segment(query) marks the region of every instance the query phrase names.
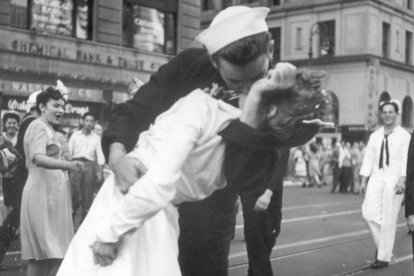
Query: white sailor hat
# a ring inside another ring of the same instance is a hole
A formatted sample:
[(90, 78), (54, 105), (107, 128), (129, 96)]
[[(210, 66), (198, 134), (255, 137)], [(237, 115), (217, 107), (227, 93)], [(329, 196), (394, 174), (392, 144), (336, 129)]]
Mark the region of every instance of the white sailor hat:
[(36, 99), (38, 95), (43, 91), (41, 90), (35, 90), (37, 91), (32, 92), (29, 96), (26, 102), (26, 111), (29, 112), (30, 112), (31, 109), (36, 106)]
[(266, 7), (258, 7), (252, 8), (245, 6), (230, 6), (217, 14), (208, 28), (203, 31), (196, 37), (196, 41), (204, 45), (210, 55), (212, 55), (226, 46), (240, 39), (260, 33), (268, 31), (268, 27), (265, 19), (270, 9)]
[(396, 111), (397, 115), (402, 110), (401, 108), (402, 106), (400, 101), (396, 99), (389, 99), (391, 100), (381, 101), (379, 104), (379, 109), (381, 110), (383, 106), (387, 104), (391, 104), (396, 106), (398, 110), (396, 110), (397, 112)]

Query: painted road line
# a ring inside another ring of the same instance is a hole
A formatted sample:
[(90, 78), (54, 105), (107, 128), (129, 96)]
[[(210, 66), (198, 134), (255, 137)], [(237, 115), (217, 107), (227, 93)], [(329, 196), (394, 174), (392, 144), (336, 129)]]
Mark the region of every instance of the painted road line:
[(354, 204), (362, 204), (362, 201), (354, 201), (350, 202), (335, 202), (319, 204), (307, 205), (300, 205), (287, 207), (283, 207), (282, 210), (283, 211), (294, 210), (299, 209), (303, 209), (316, 208), (332, 206), (339, 205), (349, 205), (347, 206)]
[[(302, 209), (320, 208), (323, 207), (329, 207), (339, 205), (337, 206), (344, 205), (346, 204), (347, 206), (355, 204), (357, 204), (361, 205), (363, 203), (360, 201), (353, 201), (351, 202), (335, 202), (319, 204), (307, 205), (300, 205), (285, 207), (282, 208), (282, 211), (286, 211)], [(242, 215), (243, 213), (244, 212), (240, 212), (236, 214), (238, 215)]]
[[(369, 270), (372, 270), (371, 265), (367, 265), (367, 266), (360, 267), (352, 270), (333, 275), (331, 276), (351, 276), (358, 275), (364, 273)], [(413, 257), (413, 254), (410, 254), (396, 259), (392, 261), (391, 260), (390, 266), (407, 261), (411, 261)]]
[[(282, 219), (282, 223), (287, 223), (303, 221), (309, 220), (326, 218), (331, 217), (347, 215), (361, 213), (361, 209), (357, 209), (355, 210), (345, 211), (343, 212), (329, 213), (311, 216), (300, 217), (287, 219)], [(240, 229), (244, 228), (244, 225), (242, 224), (240, 225), (236, 225), (235, 229)]]
[[(290, 243), (283, 245), (276, 245), (273, 249), (273, 251), (276, 251), (284, 249), (302, 246), (316, 244), (335, 240), (340, 239), (355, 237), (367, 234), (371, 232), (367, 229), (364, 230), (347, 233), (336, 235), (320, 238), (309, 240), (299, 241), (301, 242)], [(244, 256), (247, 256), (247, 251), (237, 253), (229, 255), (229, 259), (236, 258)], [(397, 228), (406, 227), (406, 223), (405, 222), (397, 225)]]

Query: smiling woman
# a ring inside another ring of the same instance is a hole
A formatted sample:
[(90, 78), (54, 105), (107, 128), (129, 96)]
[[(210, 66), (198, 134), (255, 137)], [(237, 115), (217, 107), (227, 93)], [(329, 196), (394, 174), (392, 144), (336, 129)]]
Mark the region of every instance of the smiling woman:
[(57, 89), (49, 88), (37, 95), (36, 104), (40, 117), (32, 122), (25, 133), (24, 142), (24, 150), (26, 157), (26, 163), (29, 173), (23, 192), (21, 210), (21, 230), (22, 258), (29, 261), (26, 275), (54, 275), (53, 271), (56, 271), (71, 239), (74, 234), (71, 213), (71, 209), (67, 178), (63, 170), (82, 170), (83, 164), (78, 161), (68, 161), (62, 160), (62, 152), (60, 144), (53, 129), (54, 125), (59, 124), (64, 112), (63, 108), (65, 103), (63, 96)]

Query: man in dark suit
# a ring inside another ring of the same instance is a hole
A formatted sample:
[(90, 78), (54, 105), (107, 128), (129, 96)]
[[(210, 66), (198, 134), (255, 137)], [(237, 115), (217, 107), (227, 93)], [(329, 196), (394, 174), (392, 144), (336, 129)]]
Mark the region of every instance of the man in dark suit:
[[(240, 196), (243, 209), (244, 229), (244, 233), (249, 263), (247, 276), (273, 275), (270, 257), (277, 238), (281, 229), (283, 184), (283, 180), (286, 170), (290, 151), (289, 148), (281, 148), (276, 150), (277, 158), (273, 169), (268, 170), (270, 173), (266, 179), (261, 179), (252, 189), (240, 192)], [(249, 174), (253, 174), (263, 166), (262, 162), (258, 163), (252, 163)], [(240, 179), (244, 176), (240, 174)]]
[[(414, 132), (411, 137), (409, 147), (407, 159), (406, 185), (405, 194), (405, 216), (407, 219), (407, 224), (408, 228), (411, 233), (412, 241), (412, 247), (414, 252), (414, 234), (413, 236), (414, 230)], [(414, 263), (414, 256), (413, 258), (413, 265)]]

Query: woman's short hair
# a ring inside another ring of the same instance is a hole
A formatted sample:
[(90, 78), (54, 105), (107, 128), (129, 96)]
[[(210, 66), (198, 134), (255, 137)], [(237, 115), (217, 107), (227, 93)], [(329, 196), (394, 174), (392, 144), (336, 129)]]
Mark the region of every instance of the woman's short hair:
[(224, 59), (230, 63), (237, 65), (245, 65), (256, 59), (260, 56), (268, 52), (269, 43), (271, 40), (271, 34), (268, 32), (264, 32), (241, 39), (230, 44), (220, 50), (212, 56), (213, 61), (219, 64), (219, 59)]
[(12, 119), (16, 120), (17, 124), (19, 124), (20, 120), (20, 116), (16, 113), (12, 112), (8, 112), (3, 115), (2, 121), (4, 125), (5, 125), (8, 119)]
[(64, 102), (65, 100), (61, 92), (58, 90), (52, 87), (48, 87), (48, 88), (37, 95), (36, 100), (36, 106), (37, 112), (41, 113), (40, 108), (39, 109), (40, 104), (46, 105), (48, 101), (52, 99), (54, 100), (58, 100), (62, 99)]
[(296, 83), (291, 87), (287, 89), (282, 89), (268, 95), (266, 101), (269, 106), (276, 106), (277, 111), (275, 115), (268, 119), (268, 123), (269, 125), (277, 136), (285, 138), (291, 136), (295, 129), (299, 127), (303, 120), (322, 119), (326, 112), (328, 101), (326, 92), (322, 88), (322, 79), (326, 76), (325, 72), (303, 68), (297, 70), (296, 79)]

